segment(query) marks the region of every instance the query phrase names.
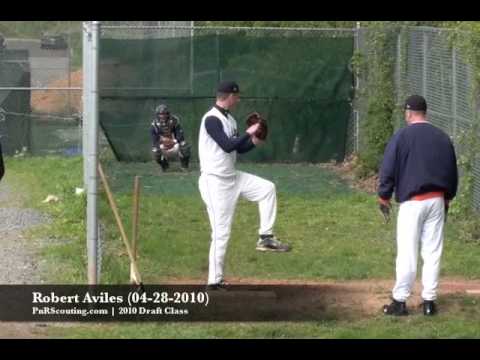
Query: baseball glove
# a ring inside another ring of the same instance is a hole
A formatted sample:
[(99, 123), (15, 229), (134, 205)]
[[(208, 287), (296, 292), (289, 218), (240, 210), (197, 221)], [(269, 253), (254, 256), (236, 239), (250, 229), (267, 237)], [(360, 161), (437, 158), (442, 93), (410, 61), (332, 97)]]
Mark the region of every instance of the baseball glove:
[(256, 137), (261, 140), (265, 140), (268, 134), (268, 127), (266, 119), (265, 119), (257, 112), (253, 112), (247, 116), (247, 117), (246, 123), (248, 128), (256, 123), (260, 123), (260, 125), (255, 133)]
[(388, 224), (390, 220), (391, 216), (391, 207), (387, 205), (381, 204), (379, 204), (379, 208), (382, 215), (384, 219), (385, 224)]
[(169, 150), (173, 148), (175, 144), (175, 142), (172, 138), (166, 137), (162, 137), (160, 142), (163, 147), (165, 150)]

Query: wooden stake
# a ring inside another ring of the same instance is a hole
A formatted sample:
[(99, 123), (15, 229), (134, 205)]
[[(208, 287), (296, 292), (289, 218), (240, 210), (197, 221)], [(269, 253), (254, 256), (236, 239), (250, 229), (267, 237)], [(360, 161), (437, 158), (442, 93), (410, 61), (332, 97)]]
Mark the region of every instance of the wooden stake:
[[(139, 194), (140, 190), (139, 181), (139, 176), (135, 176), (134, 181), (133, 198), (132, 231), (132, 252), (135, 259), (138, 260), (138, 232), (139, 210)], [(133, 284), (135, 281), (135, 274), (133, 264), (131, 264), (130, 271), (130, 280)]]
[(140, 274), (137, 267), (136, 260), (133, 255), (132, 250), (130, 246), (128, 238), (125, 232), (124, 227), (118, 212), (118, 209), (112, 194), (107, 180), (104, 173), (100, 161), (98, 164), (98, 170), (105, 189), (110, 206), (113, 212), (115, 218), (125, 246), (133, 268), (134, 276), (134, 280), (137, 285), (142, 285)]

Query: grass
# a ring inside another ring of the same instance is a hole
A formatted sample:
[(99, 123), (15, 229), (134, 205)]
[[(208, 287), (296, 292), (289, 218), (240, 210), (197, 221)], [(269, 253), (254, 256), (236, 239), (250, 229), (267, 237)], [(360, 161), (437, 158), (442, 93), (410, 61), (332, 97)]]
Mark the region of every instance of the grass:
[[(440, 314), (434, 318), (427, 318), (423, 316), (412, 316), (401, 318), (385, 317), (381, 314), (370, 318), (360, 319), (356, 321), (332, 320), (314, 322), (238, 323), (190, 323), (186, 324), (169, 322), (163, 323), (126, 323), (113, 325), (109, 324), (93, 324), (76, 326), (74, 331), (68, 331), (69, 337), (78, 338), (113, 338), (117, 339), (140, 338), (192, 338), (197, 339), (256, 338), (286, 339), (291, 338), (302, 339), (399, 339), (467, 339), (478, 338), (480, 334), (478, 300), (466, 297), (462, 298), (445, 298), (440, 302), (440, 306), (446, 306), (448, 302), (462, 302), (462, 307), (456, 314)], [(65, 337), (65, 329), (53, 328), (50, 335), (57, 337)]]
[[(283, 164), (266, 165), (241, 163), (238, 168), (270, 179), (276, 183), (278, 192), (277, 235), (293, 246), (293, 252), (285, 254), (264, 254), (255, 251), (258, 216), (257, 205), (242, 200), (238, 203), (226, 260), (226, 276), (263, 279), (339, 280), (366, 279), (393, 279), (395, 254), (394, 223), (383, 225), (376, 206), (375, 196), (353, 190), (335, 175), (319, 166), (304, 164), (291, 165)], [(198, 169), (186, 174), (180, 172), (161, 174), (154, 163), (123, 164), (105, 160), (104, 166), (128, 234), (130, 234), (133, 179), (134, 175), (141, 175), (140, 230), (139, 246), (141, 271), (145, 283), (159, 283), (170, 278), (189, 278), (204, 281), (207, 275), (210, 232), (206, 211), (197, 189)], [(391, 319), (380, 316), (352, 321), (338, 317), (320, 322), (290, 323), (191, 323), (95, 324), (74, 326), (67, 331), (53, 326), (50, 331), (53, 337), (132, 338), (258, 338), (478, 338), (480, 333), (478, 305), (473, 297), (442, 298), (447, 305), (456, 309), (430, 320), (417, 315), (404, 319)], [(6, 157), (6, 181), (28, 196), (24, 196), (24, 205), (49, 213), (53, 219), (52, 223), (31, 232), (30, 236), (52, 238), (41, 254), (51, 266), (47, 270), (50, 283), (86, 283), (85, 214), (85, 198), (74, 195), (75, 187), (82, 187), (82, 158), (39, 157), (12, 158)], [(105, 228), (103, 244), (102, 283), (111, 284), (128, 283), (130, 265), (103, 190), (100, 194), (99, 211), (101, 221)], [(480, 275), (478, 264), (480, 245), (459, 241), (453, 217), (448, 223), (441, 276), (479, 279)], [(41, 202), (49, 193), (60, 197), (60, 202), (47, 204)]]

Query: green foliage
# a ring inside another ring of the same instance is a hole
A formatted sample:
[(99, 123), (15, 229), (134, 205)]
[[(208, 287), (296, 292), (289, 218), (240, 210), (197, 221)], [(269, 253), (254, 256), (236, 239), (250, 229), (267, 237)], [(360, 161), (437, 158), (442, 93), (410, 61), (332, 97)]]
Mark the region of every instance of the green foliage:
[(450, 45), (458, 50), (467, 63), (472, 66), (473, 72), (473, 80), (470, 99), (469, 100), (472, 108), (473, 120), (469, 128), (462, 132), (458, 137), (457, 141), (459, 150), (458, 165), (462, 175), (461, 179), (459, 192), (456, 201), (453, 202), (451, 210), (452, 216), (456, 216), (460, 221), (459, 231), (461, 240), (480, 244), (480, 220), (473, 206), (474, 186), (476, 179), (474, 172), (474, 166), (478, 159), (478, 155), (480, 152), (480, 118), (478, 112), (478, 108), (480, 89), (480, 25), (476, 22), (457, 22), (450, 25), (453, 30), (448, 38)]
[(361, 150), (359, 154), (359, 165), (356, 173), (361, 177), (372, 175), (378, 171), (385, 147), (393, 132), (396, 106), (395, 102), (393, 77), (394, 69), (394, 52), (399, 27), (390, 22), (372, 22), (364, 24), (367, 28), (366, 43), (367, 50), (361, 54), (357, 53), (352, 59), (352, 65), (363, 83), (363, 91), (358, 94), (361, 104), (365, 109), (366, 117), (361, 129), (362, 141)]
[(196, 21), (194, 26), (207, 26), (230, 27), (269, 27), (312, 28), (352, 28), (356, 25), (354, 21)]
[(400, 78), (396, 94), (394, 80), (394, 75), (398, 36), (400, 36), (400, 69), (405, 72), (406, 62), (406, 55), (408, 38), (405, 33), (408, 26), (429, 26), (438, 27), (443, 26), (444, 22), (438, 21), (422, 22), (414, 21), (394, 22), (369, 21), (360, 23), (366, 34), (365, 51), (361, 53), (357, 52), (352, 59), (352, 66), (359, 76), (363, 89), (357, 92), (357, 101), (363, 117), (360, 132), (361, 143), (356, 173), (360, 178), (370, 176), (378, 172), (385, 148), (395, 129), (403, 125), (403, 108), (396, 102), (396, 98), (401, 101), (407, 96), (405, 80)]
[(2, 21), (0, 24), (0, 31), (5, 37), (16, 38), (32, 38), (39, 39), (44, 32), (53, 33), (67, 33), (70, 31), (81, 31), (81, 22), (77, 21)]

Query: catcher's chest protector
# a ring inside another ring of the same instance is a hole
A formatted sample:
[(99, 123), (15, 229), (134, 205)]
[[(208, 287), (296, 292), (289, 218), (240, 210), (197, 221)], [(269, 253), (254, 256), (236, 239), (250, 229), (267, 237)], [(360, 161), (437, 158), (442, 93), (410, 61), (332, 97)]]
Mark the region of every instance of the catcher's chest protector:
[(159, 135), (166, 137), (172, 137), (173, 129), (173, 124), (171, 119), (169, 119), (165, 121), (155, 121), (155, 125), (157, 129)]

